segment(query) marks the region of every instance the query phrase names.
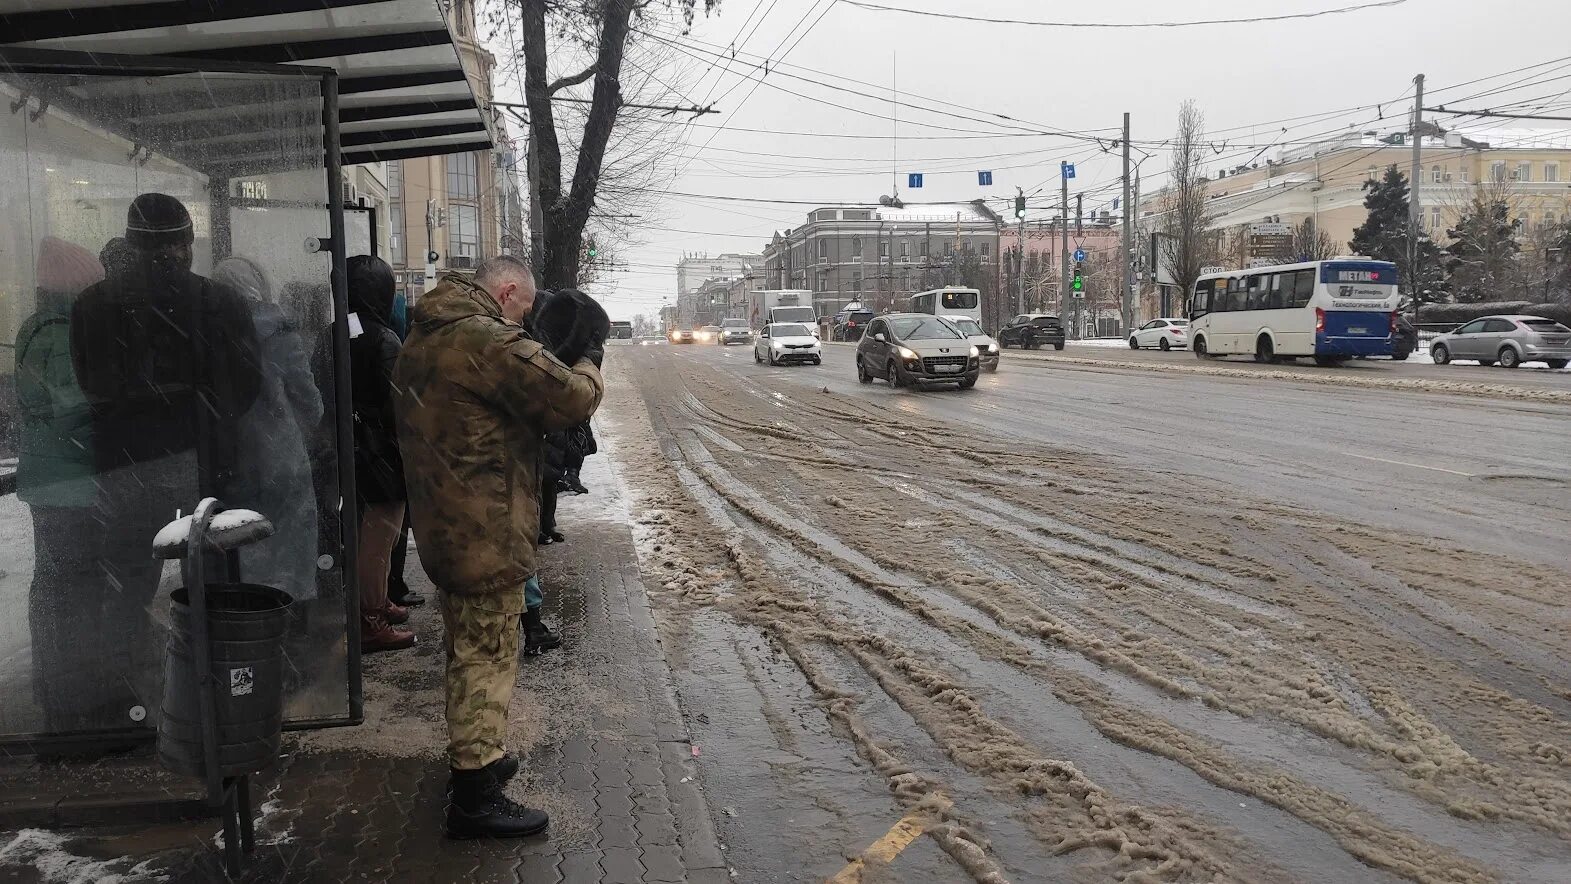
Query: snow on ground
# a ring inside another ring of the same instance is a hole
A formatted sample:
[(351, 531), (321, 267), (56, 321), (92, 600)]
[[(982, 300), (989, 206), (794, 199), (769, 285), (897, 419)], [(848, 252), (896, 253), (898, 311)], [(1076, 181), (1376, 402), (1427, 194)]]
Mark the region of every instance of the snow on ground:
[(32, 867), (44, 884), (143, 884), (147, 882), (167, 881), (169, 877), (154, 872), (146, 863), (135, 863), (125, 858), (103, 859), (77, 855), (70, 848), (71, 837), (65, 834), (39, 829), (22, 829), (8, 842), (0, 846), (0, 867)]

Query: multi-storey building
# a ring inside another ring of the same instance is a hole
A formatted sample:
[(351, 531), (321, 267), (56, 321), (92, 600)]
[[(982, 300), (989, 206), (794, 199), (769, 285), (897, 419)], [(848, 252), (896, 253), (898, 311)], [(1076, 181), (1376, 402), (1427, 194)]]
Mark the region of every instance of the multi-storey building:
[(677, 266), (677, 299), (674, 316), (678, 326), (688, 328), (706, 324), (725, 316), (729, 302), (712, 290), (700, 300), (697, 293), (712, 281), (723, 285), (757, 272), (764, 259), (759, 255), (728, 253), (712, 256), (705, 253), (685, 253)]
[(819, 315), (828, 315), (855, 301), (881, 309), (897, 306), (905, 295), (946, 284), (970, 285), (984, 290), (984, 303), (996, 289), (1000, 217), (979, 200), (970, 203), (885, 205), (859, 208), (828, 207), (812, 210), (803, 226), (776, 233), (764, 252), (763, 288), (812, 290)]

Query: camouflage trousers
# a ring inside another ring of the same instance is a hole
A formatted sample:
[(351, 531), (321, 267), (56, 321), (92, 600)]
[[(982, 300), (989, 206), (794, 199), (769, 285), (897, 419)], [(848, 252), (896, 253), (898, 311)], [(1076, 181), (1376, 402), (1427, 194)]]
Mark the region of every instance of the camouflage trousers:
[(452, 769), (477, 770), (503, 756), (508, 725), (508, 713), (518, 673), (520, 615), (524, 609), (524, 590), (521, 586), (505, 593), (469, 594), (439, 593), (444, 626), (446, 716), (449, 734), (448, 756)]

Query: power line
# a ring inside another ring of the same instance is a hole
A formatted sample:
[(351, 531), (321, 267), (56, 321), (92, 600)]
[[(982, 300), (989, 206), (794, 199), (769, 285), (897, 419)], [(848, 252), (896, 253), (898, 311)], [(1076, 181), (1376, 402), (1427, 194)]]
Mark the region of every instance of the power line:
[(1392, 7), (1405, 4), (1408, 0), (1383, 0), (1351, 6), (1307, 12), (1233, 19), (1126, 23), (1114, 22), (1058, 22), (993, 18), (889, 6), (858, 0), (842, 0), (849, 5), (875, 11), (994, 24), (1005, 24), (1038, 27), (1093, 29), (1184, 28), (1219, 25), (1256, 23), (1306, 19), (1345, 14), (1377, 8)]

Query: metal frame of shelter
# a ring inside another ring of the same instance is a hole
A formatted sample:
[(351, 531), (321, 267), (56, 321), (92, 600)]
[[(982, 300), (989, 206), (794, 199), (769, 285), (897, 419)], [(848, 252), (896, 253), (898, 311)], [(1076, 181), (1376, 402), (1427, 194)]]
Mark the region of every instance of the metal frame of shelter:
[[(333, 309), (334, 396), (340, 405), (335, 411), (336, 469), (341, 500), (355, 501), (355, 481), (350, 378), (346, 367), (349, 361), (349, 315), (346, 266), (345, 206), (337, 196), (342, 193), (342, 158), (339, 141), (339, 74), (332, 68), (243, 61), (212, 61), (206, 59), (119, 55), (78, 51), (28, 48), (0, 45), (0, 78), (25, 88), (29, 76), (120, 77), (157, 77), (198, 74), (226, 74), (308, 79), (320, 83), (322, 124), (327, 201), (328, 229), (320, 247), (331, 254), (330, 285)], [(348, 717), (286, 721), (285, 728), (295, 730), (358, 724), (363, 720), (360, 653), (353, 634), (347, 638)], [(0, 736), (0, 745), (41, 744), (60, 746), (91, 746), (125, 738), (125, 732), (107, 731), (81, 734), (37, 734)], [(356, 587), (356, 556), (347, 554), (342, 557), (346, 633), (358, 628), (359, 602)], [(129, 141), (131, 133), (117, 131), (115, 123), (92, 113), (92, 109), (73, 106), (72, 97), (56, 91), (46, 96), (52, 104)], [(358, 526), (355, 519), (341, 519), (341, 537), (344, 550), (356, 549)], [(165, 144), (159, 150), (215, 180), (229, 177), (211, 172)], [(213, 209), (227, 213), (229, 200), (214, 191)], [(214, 223), (214, 231), (228, 226)], [(151, 730), (138, 732), (151, 737)]]

